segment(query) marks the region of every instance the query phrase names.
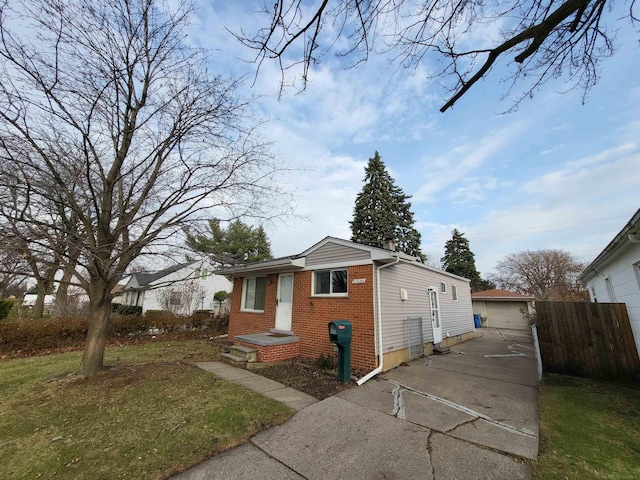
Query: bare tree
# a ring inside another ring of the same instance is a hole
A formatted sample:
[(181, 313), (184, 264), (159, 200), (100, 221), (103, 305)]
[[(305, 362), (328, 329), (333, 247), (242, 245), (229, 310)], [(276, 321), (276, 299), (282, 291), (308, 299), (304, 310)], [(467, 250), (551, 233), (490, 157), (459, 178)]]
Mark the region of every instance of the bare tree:
[(157, 294), (159, 302), (163, 309), (176, 315), (188, 315), (198, 308), (206, 292), (203, 286), (199, 284), (196, 280), (185, 280), (187, 281), (177, 282), (170, 287), (160, 290)]
[(496, 268), (497, 274), (490, 278), (500, 288), (535, 296), (537, 300), (556, 301), (578, 301), (589, 300), (584, 286), (578, 281), (578, 277), (587, 265), (580, 262), (567, 252), (560, 250), (538, 250), (521, 252), (509, 255), (497, 264)]
[(113, 289), (135, 257), (168, 240), (190, 221), (213, 216), (263, 215), (283, 204), (282, 192), (272, 179), (279, 167), (257, 135), (250, 105), (236, 94), (239, 82), (211, 74), (207, 69), (207, 56), (183, 43), (192, 6), (179, 3), (172, 9), (158, 0), (8, 0), (0, 4), (0, 154), (2, 160), (0, 187), (14, 189), (16, 207), (7, 206), (10, 218), (20, 226), (29, 226), (33, 243), (52, 245), (56, 256), (90, 297), (87, 341), (79, 373), (93, 376), (102, 366)]
[[(304, 86), (309, 78), (311, 67), (336, 44), (345, 46), (335, 54), (350, 59), (353, 66), (366, 61), (372, 52), (390, 54), (392, 59), (404, 67), (414, 68), (424, 64), (431, 72), (432, 77), (446, 80), (451, 97), (441, 108), (441, 113), (453, 106), (476, 82), (487, 75), (500, 59), (506, 56), (516, 62), (510, 77), (511, 88), (520, 81), (524, 82), (523, 88), (515, 97), (513, 108), (550, 78), (563, 77), (574, 87), (581, 87), (585, 93), (597, 82), (599, 62), (614, 53), (612, 41), (616, 29), (610, 25), (624, 16), (636, 22), (639, 15), (634, 11), (635, 0), (624, 1), (629, 10), (612, 12), (609, 0), (510, 0), (498, 2), (485, 2), (481, 0), (418, 0), (411, 2), (388, 0), (361, 1), (357, 0), (278, 0), (267, 4), (262, 13), (265, 17), (265, 27), (255, 32), (239, 32), (235, 34), (244, 44), (258, 51), (256, 60), (259, 64), (265, 59), (277, 59), (283, 73), (283, 84), (287, 70), (300, 66)], [(489, 25), (496, 25), (496, 38), (488, 38)]]
[(0, 300), (18, 292), (26, 290), (24, 286), (25, 281), (28, 276), (28, 268), (24, 260), (20, 254), (12, 248), (11, 242), (8, 242), (6, 238), (2, 238), (4, 243), (0, 248)]

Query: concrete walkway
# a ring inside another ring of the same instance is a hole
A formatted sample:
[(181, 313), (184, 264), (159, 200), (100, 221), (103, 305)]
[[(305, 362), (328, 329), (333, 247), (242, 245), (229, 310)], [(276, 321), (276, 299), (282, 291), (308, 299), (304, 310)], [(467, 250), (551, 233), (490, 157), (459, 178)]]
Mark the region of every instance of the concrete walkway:
[(195, 364), (200, 368), (210, 372), (225, 380), (232, 381), (263, 395), (281, 402), (297, 411), (318, 402), (316, 398), (275, 381), (256, 374), (244, 369), (231, 366), (221, 362), (201, 362)]
[[(304, 400), (289, 400), (300, 409), (287, 423), (256, 434), (247, 444), (219, 455), (175, 477), (182, 480), (209, 479), (399, 479), (472, 480), (529, 479), (531, 474), (529, 463), (537, 458), (538, 439), (537, 378), (531, 338), (529, 332), (483, 330), (477, 338), (454, 347), (449, 355), (422, 358), (394, 369), (366, 383), (303, 408)], [(272, 397), (290, 398), (286, 388), (276, 382), (256, 380), (253, 373), (214, 363), (201, 365), (215, 373)]]

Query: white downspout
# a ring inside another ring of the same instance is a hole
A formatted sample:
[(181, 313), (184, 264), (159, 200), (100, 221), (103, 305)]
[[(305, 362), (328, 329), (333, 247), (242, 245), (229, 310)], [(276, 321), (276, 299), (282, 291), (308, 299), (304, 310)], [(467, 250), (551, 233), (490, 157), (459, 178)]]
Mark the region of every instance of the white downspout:
[(395, 262), (384, 264), (376, 268), (376, 290), (377, 310), (378, 338), (379, 366), (357, 381), (357, 385), (361, 385), (382, 371), (383, 367), (383, 353), (382, 330), (382, 320), (381, 297), (380, 270), (387, 267), (398, 264), (401, 259), (397, 256)]

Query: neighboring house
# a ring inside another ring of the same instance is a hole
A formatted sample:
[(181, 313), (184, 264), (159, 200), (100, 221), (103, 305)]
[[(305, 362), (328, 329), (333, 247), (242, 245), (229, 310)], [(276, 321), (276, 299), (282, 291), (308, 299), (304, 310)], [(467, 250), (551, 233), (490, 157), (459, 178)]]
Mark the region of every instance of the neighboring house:
[[(124, 305), (141, 306), (143, 313), (152, 310), (162, 310), (181, 315), (188, 315), (198, 310), (205, 310), (219, 313), (220, 303), (214, 299), (214, 294), (219, 291), (231, 292), (232, 284), (226, 277), (213, 274), (214, 267), (207, 261), (193, 261), (173, 266), (155, 273), (138, 273), (132, 274), (121, 293)], [(225, 307), (224, 301), (222, 307)]]
[(217, 272), (234, 278), (234, 293), (231, 305), (229, 336), (236, 344), (258, 348), (258, 361), (270, 362), (297, 357), (314, 358), (335, 353), (328, 336), (328, 322), (336, 319), (352, 322), (351, 366), (362, 371), (374, 369), (363, 381), (381, 371), (385, 371), (421, 354), (430, 353), (435, 345), (444, 347), (472, 338), (474, 330), (469, 280), (422, 264), (414, 257), (395, 251), (363, 245), (333, 237), (327, 237), (298, 255), (224, 269)]
[(473, 309), (473, 313), (481, 316), (483, 326), (495, 328), (518, 329), (529, 329), (529, 316), (534, 313), (533, 305), (534, 297), (520, 294), (503, 290), (492, 289), (473, 293), (471, 295)]
[(111, 303), (122, 304), (124, 300), (123, 294), (124, 287), (125, 289), (125, 284), (117, 284), (112, 290), (113, 298)]
[(586, 284), (592, 302), (618, 302), (626, 304), (627, 309), (637, 349), (640, 353), (640, 208), (624, 227), (613, 239), (598, 256), (579, 276), (579, 280)]
[[(22, 301), (22, 305), (25, 306), (34, 307), (37, 299), (37, 294), (25, 294)], [(45, 295), (44, 302), (44, 310), (52, 310), (55, 304), (55, 295), (47, 294), (49, 295)]]

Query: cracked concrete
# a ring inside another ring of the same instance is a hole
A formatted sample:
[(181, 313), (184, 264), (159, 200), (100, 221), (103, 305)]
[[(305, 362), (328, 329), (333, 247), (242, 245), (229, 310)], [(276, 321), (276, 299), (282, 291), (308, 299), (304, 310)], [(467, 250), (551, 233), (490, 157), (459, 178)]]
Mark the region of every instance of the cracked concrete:
[(452, 348), (452, 354), (416, 360), (388, 372), (364, 384), (302, 409), (286, 423), (255, 435), (248, 444), (218, 456), (176, 477), (182, 479), (218, 478), (239, 479), (249, 478), (324, 479), (382, 479), (495, 480), (530, 479), (531, 473), (530, 462), (537, 458), (538, 440), (537, 379), (535, 360), (529, 347), (531, 341), (526, 332), (483, 330), (480, 337)]

